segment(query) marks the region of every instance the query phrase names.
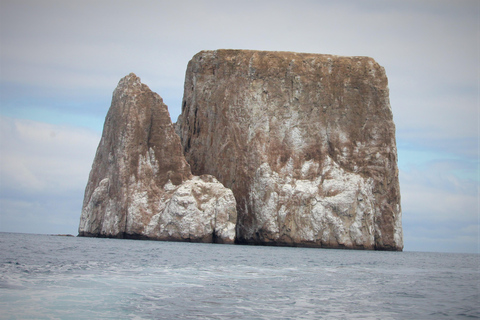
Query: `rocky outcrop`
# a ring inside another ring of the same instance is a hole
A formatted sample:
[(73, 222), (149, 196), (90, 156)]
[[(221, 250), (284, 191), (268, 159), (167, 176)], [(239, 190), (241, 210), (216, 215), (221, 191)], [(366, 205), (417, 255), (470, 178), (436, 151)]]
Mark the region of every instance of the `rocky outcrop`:
[(121, 80), (114, 92), (111, 106), (107, 115), (101, 140), (97, 150), (86, 188), (79, 228), (79, 236), (90, 236), (227, 243), (233, 243), (235, 238), (236, 204), (232, 191), (226, 188), (211, 175), (192, 176), (189, 166), (184, 157), (179, 137), (175, 133), (167, 108), (158, 94), (154, 93), (132, 73)]
[(188, 63), (182, 112), (177, 122), (176, 135), (166, 106), (159, 95), (155, 94), (133, 74), (122, 79), (115, 91), (86, 189), (79, 229), (79, 236), (110, 237), (211, 242), (390, 250), (402, 250), (403, 246), (395, 132), (388, 94), (388, 84), (384, 69), (369, 57), (342, 57), (327, 55), (235, 50), (202, 51)]
[(365, 57), (343, 57), (327, 55), (235, 50), (200, 51), (188, 64), (182, 110), (176, 129), (181, 138), (183, 150), (194, 175), (211, 174), (233, 191), (237, 202), (237, 243), (390, 250), (402, 250), (403, 246), (395, 132), (385, 70), (372, 59)]

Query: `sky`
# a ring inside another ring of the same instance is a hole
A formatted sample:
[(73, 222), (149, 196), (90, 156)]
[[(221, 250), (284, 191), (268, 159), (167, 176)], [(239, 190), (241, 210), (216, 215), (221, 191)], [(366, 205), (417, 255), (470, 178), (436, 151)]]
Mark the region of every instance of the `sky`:
[(77, 235), (85, 187), (114, 89), (122, 77), (133, 72), (154, 91), (162, 96), (175, 123), (180, 111), (187, 62), (200, 50), (243, 49), (286, 51), (372, 57), (385, 68), (389, 80), (390, 98), (396, 129), (405, 251), (463, 252), (480, 253), (479, 183), (480, 1), (405, 0), (397, 1), (245, 0), (105, 1), (0, 0), (0, 232), (18, 232), (48, 234), (67, 233)]

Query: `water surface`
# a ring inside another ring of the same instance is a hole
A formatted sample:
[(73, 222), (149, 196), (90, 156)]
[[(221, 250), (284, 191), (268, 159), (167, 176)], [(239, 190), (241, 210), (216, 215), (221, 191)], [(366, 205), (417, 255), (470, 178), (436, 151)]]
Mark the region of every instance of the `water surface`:
[(323, 249), (225, 245), (87, 238), (23, 234), (0, 233), (0, 319), (291, 319), (465, 319), (480, 318), (480, 255), (470, 254), (358, 251)]

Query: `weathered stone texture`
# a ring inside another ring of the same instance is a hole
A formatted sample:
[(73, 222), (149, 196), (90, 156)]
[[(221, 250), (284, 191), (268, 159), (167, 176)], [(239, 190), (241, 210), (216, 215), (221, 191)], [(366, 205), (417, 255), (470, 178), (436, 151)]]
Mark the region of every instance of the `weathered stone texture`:
[(211, 174), (233, 191), (237, 202), (237, 242), (242, 243), (376, 249), (383, 250), (402, 250), (403, 246), (395, 132), (389, 100), (389, 93), (384, 69), (369, 57), (343, 57), (327, 55), (234, 50), (201, 51), (190, 61), (187, 68), (182, 113), (178, 120), (176, 130), (180, 136), (186, 158), (194, 174)]
[(206, 175), (194, 177), (184, 157), (179, 137), (175, 133), (167, 108), (159, 95), (153, 92), (132, 73), (121, 79), (113, 94), (112, 103), (107, 115), (101, 140), (94, 161), (85, 192), (84, 202), (79, 227), (79, 236), (90, 236), (168, 240), (232, 243), (235, 239), (236, 205), (231, 190), (227, 189), (213, 177)]

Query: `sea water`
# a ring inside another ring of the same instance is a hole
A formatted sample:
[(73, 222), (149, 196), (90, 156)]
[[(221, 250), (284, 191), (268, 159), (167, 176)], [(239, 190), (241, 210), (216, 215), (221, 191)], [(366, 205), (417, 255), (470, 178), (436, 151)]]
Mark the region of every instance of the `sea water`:
[(225, 245), (68, 237), (26, 234), (0, 233), (0, 319), (463, 319), (480, 317), (480, 254), (465, 254), (361, 251), (301, 248)]

